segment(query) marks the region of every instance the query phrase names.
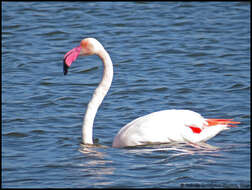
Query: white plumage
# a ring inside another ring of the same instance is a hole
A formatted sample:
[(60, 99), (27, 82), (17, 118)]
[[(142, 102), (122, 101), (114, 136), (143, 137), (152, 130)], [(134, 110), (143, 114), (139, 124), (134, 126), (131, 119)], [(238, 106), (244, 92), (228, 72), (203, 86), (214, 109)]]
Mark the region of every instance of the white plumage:
[[(114, 139), (113, 143), (113, 147), (118, 147), (131, 146), (142, 145), (152, 143), (160, 143), (179, 142), (183, 142), (187, 141), (195, 143), (205, 141), (214, 136), (221, 131), (227, 129), (226, 125), (218, 126), (218, 128), (212, 128), (206, 129), (208, 124), (206, 120), (199, 114), (195, 112), (188, 110), (164, 110), (162, 111), (154, 112), (144, 116), (138, 118), (129, 123), (122, 128), (120, 130)], [(194, 131), (189, 126), (193, 126), (201, 129), (203, 131), (199, 133), (192, 132)], [(205, 134), (207, 131), (207, 135)]]

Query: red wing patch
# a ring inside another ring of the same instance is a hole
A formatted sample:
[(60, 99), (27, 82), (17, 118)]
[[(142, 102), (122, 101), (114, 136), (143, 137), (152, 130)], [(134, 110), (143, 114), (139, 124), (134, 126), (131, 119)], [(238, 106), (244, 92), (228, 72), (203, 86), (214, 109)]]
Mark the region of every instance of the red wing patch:
[(189, 126), (193, 132), (194, 133), (198, 133), (199, 134), (202, 130), (200, 128), (192, 126)]
[[(206, 119), (207, 123), (207, 125), (208, 127), (218, 125), (226, 125), (230, 127), (234, 127), (236, 126), (232, 124), (238, 124), (241, 122), (232, 121), (232, 119)], [(194, 132), (192, 133), (197, 133), (197, 134), (201, 133), (202, 129), (199, 128), (194, 126), (189, 126), (189, 128)]]

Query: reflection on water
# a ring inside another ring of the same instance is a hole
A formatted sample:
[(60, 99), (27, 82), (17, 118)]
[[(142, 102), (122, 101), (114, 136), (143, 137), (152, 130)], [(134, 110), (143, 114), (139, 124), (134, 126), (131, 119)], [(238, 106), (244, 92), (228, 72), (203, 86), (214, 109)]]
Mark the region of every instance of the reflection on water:
[[(216, 158), (221, 158), (225, 157), (223, 154), (222, 148), (205, 143), (191, 144), (193, 143), (169, 143), (165, 144), (160, 144), (121, 148), (113, 148), (97, 144), (93, 145), (87, 145), (81, 144), (79, 150), (84, 156), (79, 165), (83, 173), (93, 179), (95, 179), (92, 185), (109, 185), (112, 187), (116, 186), (116, 181), (110, 180), (110, 178), (118, 173), (118, 163), (121, 167), (126, 162), (129, 168), (121, 170), (126, 173), (119, 173), (123, 176), (127, 173), (134, 170), (134, 173), (126, 178), (137, 176), (142, 170), (148, 170), (150, 173), (146, 175), (146, 183), (149, 183), (149, 176), (158, 176), (167, 180), (165, 175), (171, 176), (170, 183), (175, 182), (182, 177), (190, 179), (192, 177), (186, 173), (193, 168), (196, 170), (200, 170), (204, 167), (217, 164), (216, 162)], [(166, 172), (161, 174), (152, 174), (151, 171), (156, 172), (164, 167), (166, 168)], [(118, 153), (111, 157), (109, 153), (111, 151), (115, 151)], [(122, 156), (117, 157), (117, 154)]]
[(134, 147), (130, 147), (128, 148), (129, 152), (134, 153), (143, 153), (159, 151), (166, 151), (175, 152), (175, 153), (180, 155), (185, 154), (205, 153), (210, 152), (215, 152), (219, 150), (219, 148), (215, 146), (203, 142), (201, 143), (172, 143), (153, 145), (146, 145)]
[(113, 161), (111, 160), (106, 159), (106, 153), (98, 150), (101, 150), (107, 147), (106, 146), (98, 145), (87, 145), (81, 144), (79, 150), (87, 159), (82, 160), (83, 163), (80, 163), (79, 165), (81, 168), (81, 170), (85, 175), (90, 176), (94, 176), (92, 177), (96, 180), (91, 184), (95, 186), (102, 185), (108, 185), (112, 184), (112, 181), (107, 181), (107, 176), (112, 175), (114, 172), (115, 168), (111, 166), (113, 166)]
[(107, 146), (96, 144), (82, 144), (81, 142), (80, 146), (79, 151), (85, 154), (89, 154), (94, 155), (98, 157), (99, 157), (103, 154), (102, 153), (95, 150), (94, 148), (107, 148)]

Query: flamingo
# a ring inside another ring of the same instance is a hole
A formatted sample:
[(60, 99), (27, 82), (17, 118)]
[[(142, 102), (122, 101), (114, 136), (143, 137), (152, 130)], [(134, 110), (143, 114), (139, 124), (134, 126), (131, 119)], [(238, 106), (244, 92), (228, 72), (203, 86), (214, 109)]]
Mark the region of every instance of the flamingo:
[[(200, 115), (200, 114), (190, 110), (182, 110), (172, 109), (170, 110), (163, 110), (151, 113), (135, 119), (120, 129), (113, 141), (112, 147), (127, 147), (152, 144), (158, 144), (174, 142), (186, 142), (197, 143), (204, 142), (215, 136), (222, 131), (235, 126), (234, 124), (238, 124), (241, 122), (232, 121), (232, 119), (206, 119)], [(103, 72), (103, 76), (97, 88), (96, 88), (88, 105), (84, 117), (82, 129), (82, 144), (93, 145), (93, 127), (94, 119), (99, 108), (111, 85), (113, 77), (113, 65), (110, 56), (101, 43), (94, 38), (86, 38), (81, 41), (79, 46), (75, 47), (64, 55), (63, 67), (64, 75), (66, 75), (71, 64), (80, 56), (97, 55), (102, 60), (104, 68)]]

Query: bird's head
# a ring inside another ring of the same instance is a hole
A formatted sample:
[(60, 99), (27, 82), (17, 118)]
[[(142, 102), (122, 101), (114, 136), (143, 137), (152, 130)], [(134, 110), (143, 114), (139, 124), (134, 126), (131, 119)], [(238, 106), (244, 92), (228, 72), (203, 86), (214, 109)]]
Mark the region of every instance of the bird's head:
[(94, 38), (86, 38), (82, 40), (79, 46), (76, 47), (71, 50), (64, 55), (63, 65), (64, 75), (66, 75), (68, 71), (68, 69), (71, 65), (77, 58), (79, 56), (85, 56), (90, 55), (99, 54), (99, 52), (103, 49), (104, 49), (102, 45), (101, 45), (99, 41), (98, 41)]

